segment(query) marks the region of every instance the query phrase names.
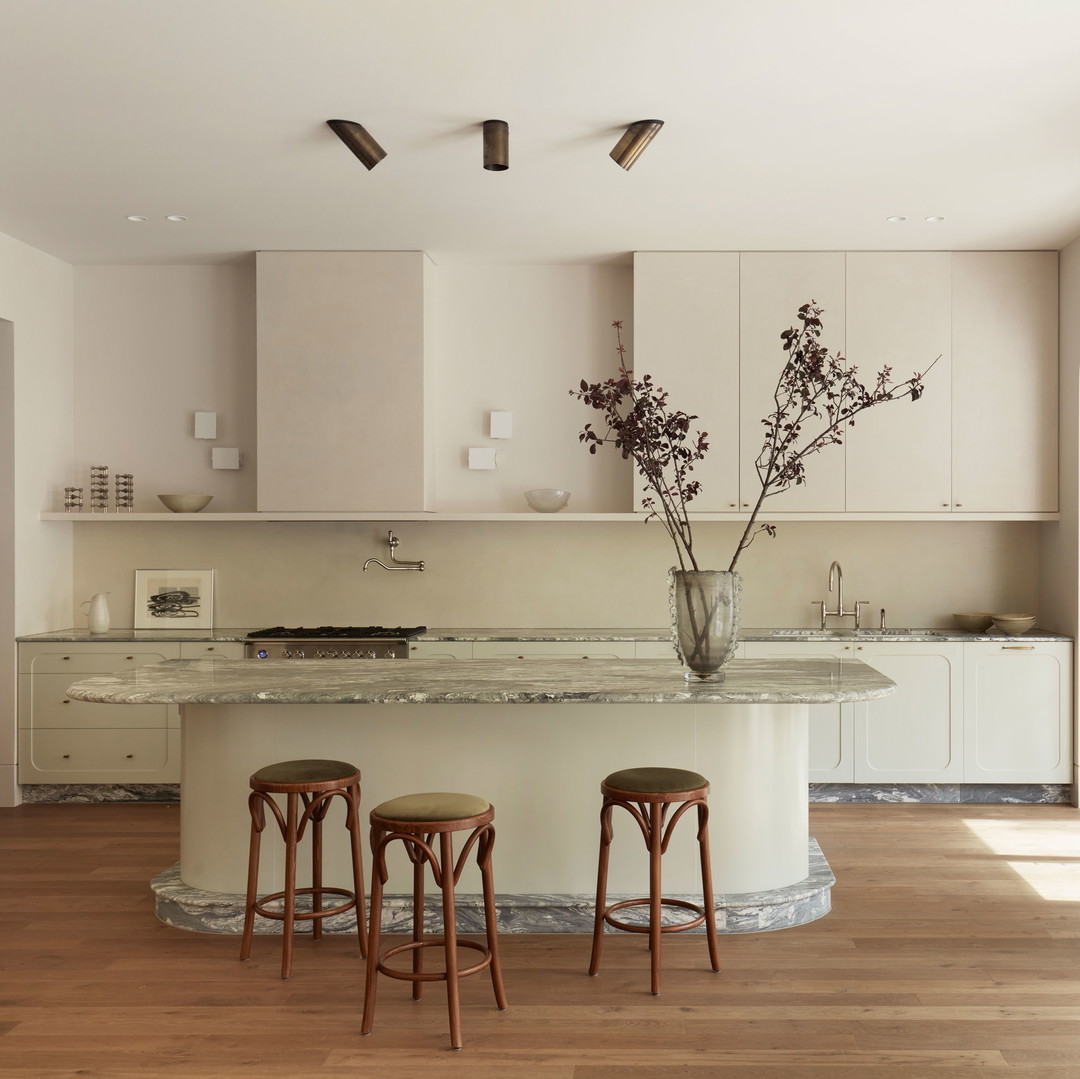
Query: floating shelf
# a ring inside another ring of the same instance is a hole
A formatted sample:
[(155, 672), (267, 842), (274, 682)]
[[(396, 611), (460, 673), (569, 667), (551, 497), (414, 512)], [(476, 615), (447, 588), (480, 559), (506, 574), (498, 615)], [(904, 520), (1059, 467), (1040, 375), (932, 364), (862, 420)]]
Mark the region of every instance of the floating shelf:
[[(632, 512), (619, 513), (454, 512), (273, 512), (126, 513), (80, 513), (42, 512), (40, 520), (75, 524), (98, 523), (197, 523), (256, 522), (271, 523), (294, 522), (582, 522), (642, 522), (645, 514)], [(805, 512), (801, 513), (770, 513), (760, 518), (767, 522), (860, 521), (922, 522), (931, 521), (1058, 521), (1060, 513), (1038, 512), (904, 513), (886, 512)], [(747, 516), (745, 512), (731, 513), (698, 513), (689, 515), (693, 522), (745, 523)]]

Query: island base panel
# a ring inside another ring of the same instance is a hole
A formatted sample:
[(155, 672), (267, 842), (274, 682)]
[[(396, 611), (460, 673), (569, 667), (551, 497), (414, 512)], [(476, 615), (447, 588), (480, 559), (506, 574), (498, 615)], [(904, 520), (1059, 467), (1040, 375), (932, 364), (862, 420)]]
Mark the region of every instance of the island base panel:
[[(612, 771), (649, 764), (697, 770), (711, 780), (710, 825), (716, 893), (725, 895), (767, 892), (799, 884), (808, 878), (807, 708), (799, 704), (558, 704), (222, 704), (182, 706), (181, 879), (185, 886), (210, 893), (243, 893), (250, 822), (246, 807), (249, 775), (267, 763), (302, 758), (344, 759), (362, 771), (362, 812), (384, 800), (417, 791), (458, 791), (482, 795), (496, 807), (495, 884), (500, 895), (589, 894), (595, 887), (601, 780)], [(647, 857), (637, 826), (625, 812), (617, 819), (608, 886), (612, 893), (635, 895), (647, 888)], [(677, 829), (664, 860), (664, 889), (669, 895), (692, 894), (700, 888), (693, 829)], [(283, 874), (281, 839), (268, 828), (263, 841), (260, 892), (279, 890)], [(327, 883), (348, 880), (348, 851), (343, 829), (328, 828), (324, 834)], [(463, 875), (460, 892), (480, 892), (475, 863)], [(392, 875), (409, 872), (403, 861), (390, 867)]]

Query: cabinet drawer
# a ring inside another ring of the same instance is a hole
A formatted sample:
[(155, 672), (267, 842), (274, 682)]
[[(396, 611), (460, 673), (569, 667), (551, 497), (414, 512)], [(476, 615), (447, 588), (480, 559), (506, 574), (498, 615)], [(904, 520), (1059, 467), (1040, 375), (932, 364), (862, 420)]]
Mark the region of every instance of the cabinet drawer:
[(551, 641), (523, 641), (519, 642), (476, 642), (473, 646), (474, 658), (503, 658), (511, 660), (536, 658), (579, 659), (599, 659), (634, 658), (635, 646), (632, 642), (573, 642)]
[(175, 781), (179, 776), (179, 732), (167, 730), (103, 729), (93, 730), (63, 729), (21, 731), (20, 778), (23, 782), (95, 782), (155, 780), (165, 782)]
[(65, 691), (80, 672), (69, 674), (38, 674), (31, 678), (24, 675), (20, 693), (30, 707), (21, 709), (21, 726), (43, 728), (161, 728), (169, 725), (170, 706), (162, 704), (132, 705), (114, 705), (84, 702), (70, 699)]
[(244, 644), (240, 642), (182, 642), (179, 646), (179, 655), (181, 659), (215, 658), (240, 659), (244, 658)]
[(473, 642), (445, 641), (413, 642), (409, 647), (410, 656), (419, 659), (458, 660), (473, 658)]
[(168, 655), (163, 652), (117, 648), (113, 645), (108, 652), (85, 652), (82, 648), (65, 651), (46, 652), (33, 655), (23, 670), (35, 674), (66, 673), (93, 674), (129, 670), (138, 666), (158, 663), (168, 658), (175, 658), (175, 653)]

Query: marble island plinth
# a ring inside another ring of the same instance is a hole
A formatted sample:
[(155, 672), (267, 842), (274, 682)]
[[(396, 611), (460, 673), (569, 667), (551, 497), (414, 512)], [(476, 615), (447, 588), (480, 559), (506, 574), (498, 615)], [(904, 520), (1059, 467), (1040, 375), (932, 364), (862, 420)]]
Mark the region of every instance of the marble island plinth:
[[(868, 700), (893, 692), (892, 681), (855, 659), (733, 660), (720, 683), (687, 684), (675, 660), (439, 661), (276, 661), (212, 659), (161, 663), (121, 674), (88, 678), (69, 687), (69, 697), (90, 702), (180, 704), (183, 745), (180, 867), (167, 881), (173, 907), (197, 908), (200, 894), (218, 912), (212, 920), (181, 914), (169, 919), (199, 928), (232, 929), (228, 899), (243, 893), (246, 864), (248, 775), (267, 763), (301, 757), (345, 759), (361, 767), (364, 805), (420, 790), (457, 790), (483, 795), (496, 807), (496, 880), (504, 928), (587, 931), (564, 912), (586, 906), (594, 884), (600, 780), (612, 770), (649, 764), (694, 769), (709, 777), (715, 887), (727, 929), (778, 928), (827, 913), (829, 869), (811, 865), (807, 801), (807, 705)], [(609, 883), (612, 894), (638, 895), (648, 879), (644, 851), (629, 821), (618, 823)], [(696, 872), (691, 829), (676, 833), (663, 864), (668, 894), (692, 894)], [(264, 843), (262, 891), (274, 890), (282, 875), (276, 843)], [(344, 842), (327, 853), (328, 875), (346, 872)], [(761, 910), (760, 918), (735, 916), (732, 927), (726, 911)], [(767, 910), (776, 899), (784, 911)]]

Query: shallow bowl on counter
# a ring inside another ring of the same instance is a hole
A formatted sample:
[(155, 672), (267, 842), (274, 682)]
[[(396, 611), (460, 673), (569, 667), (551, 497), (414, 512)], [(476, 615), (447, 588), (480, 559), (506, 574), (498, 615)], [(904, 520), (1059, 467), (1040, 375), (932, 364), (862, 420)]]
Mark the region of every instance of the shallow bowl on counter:
[(569, 500), (571, 492), (559, 489), (534, 489), (524, 493), (527, 503), (535, 510), (539, 512), (556, 512), (565, 507)]
[(211, 502), (213, 495), (191, 494), (158, 494), (158, 498), (171, 512), (198, 512)]
[(1036, 619), (1033, 615), (1009, 613), (1011, 614), (997, 614), (993, 615), (994, 626), (1001, 632), (1007, 635), (1020, 635), (1028, 631), (1034, 626)]
[(982, 633), (989, 629), (994, 619), (993, 615), (989, 613), (955, 613), (951, 616), (959, 629), (975, 633)]

